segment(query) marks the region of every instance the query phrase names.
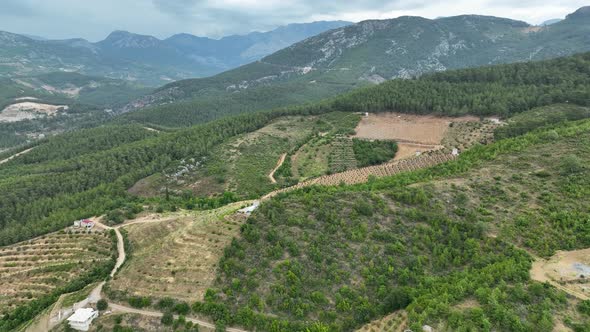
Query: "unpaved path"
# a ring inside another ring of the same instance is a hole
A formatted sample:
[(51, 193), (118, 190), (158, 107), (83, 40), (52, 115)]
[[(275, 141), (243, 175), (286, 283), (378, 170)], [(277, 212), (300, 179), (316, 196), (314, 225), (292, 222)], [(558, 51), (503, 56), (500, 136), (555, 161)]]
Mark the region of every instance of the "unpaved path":
[[(160, 312), (140, 309), (133, 308), (114, 303), (110, 303), (109, 305), (111, 309), (115, 312), (133, 313), (151, 317), (162, 317), (164, 313)], [(187, 321), (191, 321), (192, 323), (197, 324), (203, 327), (215, 329), (215, 325), (209, 322), (189, 317), (185, 317)], [(228, 327), (227, 326), (226, 331), (231, 332), (246, 332), (248, 331), (240, 329)], [(179, 316), (174, 315), (175, 320)]]
[(280, 156), (280, 157), (275, 168), (273, 169), (269, 175), (269, 178), (273, 184), (278, 182), (276, 180), (274, 177), (275, 172), (281, 167), (284, 162), (287, 155), (287, 153), (285, 153)]
[(17, 157), (25, 154), (31, 151), (34, 148), (30, 148), (15, 154), (11, 156), (10, 157), (3, 160), (0, 160), (0, 165), (5, 163), (11, 160), (12, 160)]
[(150, 127), (144, 126), (143, 128), (149, 131), (151, 131), (159, 133), (161, 131)]
[[(121, 267), (124, 262), (126, 258), (126, 253), (125, 253), (123, 237), (118, 229), (121, 225), (118, 227), (111, 227), (103, 224), (95, 218), (91, 219), (94, 221), (96, 226), (108, 230), (114, 230), (117, 238), (117, 247), (118, 255), (116, 263), (113, 269), (110, 274), (111, 279), (120, 267)], [(102, 285), (99, 285), (100, 286), (102, 289)]]

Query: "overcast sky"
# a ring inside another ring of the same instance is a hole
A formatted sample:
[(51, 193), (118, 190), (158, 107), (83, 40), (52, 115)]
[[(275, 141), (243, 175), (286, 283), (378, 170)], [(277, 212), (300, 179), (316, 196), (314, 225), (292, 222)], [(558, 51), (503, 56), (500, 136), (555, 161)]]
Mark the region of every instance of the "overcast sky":
[(64, 38), (81, 37), (94, 41), (104, 39), (112, 30), (124, 30), (164, 38), (176, 33), (183, 32), (216, 38), (232, 34), (243, 34), (253, 31), (267, 31), (281, 25), (326, 20), (346, 20), (356, 22), (368, 19), (382, 19), (410, 15), (432, 18), (465, 14), (477, 14), (498, 16), (522, 20), (535, 24), (554, 18), (561, 18), (581, 7), (588, 4), (588, 0), (464, 0), (442, 1), (418, 0), (269, 0), (262, 1), (252, 0), (0, 0), (0, 30), (41, 36), (51, 38)]

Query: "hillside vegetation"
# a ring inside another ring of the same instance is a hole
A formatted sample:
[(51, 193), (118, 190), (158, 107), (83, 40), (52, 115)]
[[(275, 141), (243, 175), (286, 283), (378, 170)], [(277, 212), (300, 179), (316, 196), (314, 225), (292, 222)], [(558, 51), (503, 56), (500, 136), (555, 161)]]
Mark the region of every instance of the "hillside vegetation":
[[(396, 310), (406, 308), (411, 329), (418, 330), (425, 323), (443, 331), (494, 330), (529, 331), (552, 331), (557, 319), (582, 331), (590, 326), (590, 317), (574, 310), (576, 302), (554, 288), (530, 280), (531, 257), (526, 251), (547, 257), (556, 251), (589, 247), (587, 221), (590, 211), (585, 203), (590, 197), (587, 181), (590, 171), (590, 121), (584, 120), (466, 151), (458, 160), (427, 170), (404, 174), (354, 187), (315, 187), (280, 196), (265, 204), (242, 227), (242, 239), (232, 242), (221, 262), (220, 281), (205, 302), (195, 305), (196, 311), (208, 313), (225, 322), (268, 331), (280, 326), (288, 330), (305, 330), (305, 326), (324, 326), (326, 330), (347, 331)], [(309, 325), (309, 321), (322, 322)]]
[[(533, 27), (523, 22), (500, 18), (471, 15), (430, 20), (418, 17), (407, 17), (378, 21), (367, 21), (326, 32), (298, 43), (251, 64), (208, 78), (187, 80), (171, 83), (130, 105), (125, 109), (133, 112), (125, 117), (136, 121), (174, 126), (186, 126), (229, 115), (317, 101), (360, 87), (398, 78), (412, 78), (438, 71), (495, 64), (542, 60), (589, 51), (587, 37), (590, 29), (588, 12), (581, 9), (577, 13), (558, 23), (540, 28)], [(449, 102), (461, 103), (461, 95), (448, 97)], [(418, 92), (423, 86), (408, 85), (406, 89)], [(404, 90), (402, 96), (413, 100), (415, 95)]]
[[(112, 148), (80, 150), (72, 155), (67, 146), (99, 146), (92, 136), (85, 136), (86, 131), (76, 132), (77, 141), (70, 140), (49, 159), (42, 163), (28, 163), (24, 157), (17, 158), (0, 166), (0, 191), (11, 194), (0, 196), (0, 243), (8, 244), (57, 229), (74, 219), (95, 215), (124, 204), (128, 197), (126, 190), (142, 178), (179, 165), (182, 159), (194, 158), (198, 160), (231, 137), (260, 129), (273, 120), (285, 115), (308, 115), (328, 113), (334, 110), (365, 110), (384, 111), (390, 109), (394, 101), (420, 107), (400, 109), (406, 112), (427, 112), (428, 108), (452, 115), (457, 109), (463, 109), (462, 113), (467, 113), (473, 105), (480, 104), (471, 111), (477, 114), (492, 114), (498, 110), (497, 105), (507, 105), (503, 114), (514, 114), (535, 107), (561, 101), (585, 105), (590, 102), (590, 79), (588, 73), (590, 53), (571, 57), (535, 63), (508, 65), (450, 72), (412, 81), (394, 81), (337, 98), (334, 100), (313, 105), (231, 117), (175, 132), (157, 134), (138, 127), (122, 127), (144, 132), (151, 137), (130, 142), (123, 138), (120, 144), (113, 143)], [(428, 89), (410, 89), (405, 86), (411, 87), (420, 86), (442, 91), (439, 96), (427, 93)], [(537, 89), (531, 80), (546, 77), (545, 83)], [(121, 127), (106, 127), (98, 129), (105, 132), (120, 131)], [(453, 83), (442, 80), (447, 76), (449, 80), (460, 81), (462, 77), (466, 83)], [(62, 138), (53, 138), (42, 144), (54, 144)], [(411, 98), (398, 95), (400, 90), (405, 91)], [(520, 90), (525, 101), (513, 92)], [(457, 96), (457, 102), (450, 102), (452, 96)], [(59, 155), (68, 157), (64, 160), (57, 160)], [(495, 99), (482, 99), (492, 94)], [(474, 81), (478, 77), (485, 82)]]

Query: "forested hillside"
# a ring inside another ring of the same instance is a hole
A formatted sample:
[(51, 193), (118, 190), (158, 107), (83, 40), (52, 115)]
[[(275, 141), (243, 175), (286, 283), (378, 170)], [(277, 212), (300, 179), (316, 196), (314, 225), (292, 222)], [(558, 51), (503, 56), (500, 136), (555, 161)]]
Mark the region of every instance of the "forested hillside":
[[(424, 113), (430, 112), (445, 114), (514, 114), (538, 106), (567, 101), (587, 105), (590, 101), (590, 81), (588, 72), (590, 53), (566, 58), (536, 63), (518, 64), (449, 72), (409, 81), (401, 80), (370, 88), (325, 102), (313, 105), (231, 117), (171, 133), (155, 133), (139, 126), (109, 126), (97, 129), (111, 143), (105, 144), (95, 140), (96, 132), (82, 131), (51, 139), (34, 149), (46, 149), (44, 144), (59, 144), (43, 162), (30, 161), (26, 155), (0, 165), (0, 191), (8, 194), (0, 196), (0, 243), (6, 244), (58, 229), (73, 219), (100, 214), (107, 210), (124, 205), (128, 198), (126, 190), (140, 179), (178, 164), (182, 159), (191, 158), (199, 159), (212, 151), (214, 147), (233, 136), (259, 129), (278, 117), (289, 115), (321, 114), (338, 110), (346, 111), (369, 110), (376, 112), (389, 110)], [(114, 132), (128, 130), (136, 134), (127, 136), (114, 135)], [(391, 102), (398, 101), (412, 107), (401, 107)], [(536, 86), (531, 83), (540, 79), (543, 84)], [(505, 105), (506, 109), (498, 109), (496, 105)], [(399, 94), (400, 89), (409, 96)]]
[(97, 125), (111, 117), (113, 108), (120, 107), (130, 101), (141, 96), (151, 90), (137, 84), (125, 81), (100, 77), (87, 76), (76, 73), (62, 72), (55, 72), (34, 76), (24, 76), (0, 79), (0, 151), (24, 143), (32, 141), (37, 138), (63, 132)]
[(427, 73), (452, 69), (505, 63), (540, 60), (589, 51), (588, 37), (590, 29), (590, 20), (585, 10), (581, 9), (562, 21), (549, 26), (533, 27), (523, 22), (500, 18), (479, 16), (460, 16), (430, 20), (418, 17), (402, 17), (390, 20), (368, 21), (327, 32), (298, 43), (256, 62), (209, 78), (180, 81), (165, 86), (129, 105), (124, 111), (140, 110), (125, 116), (130, 119), (146, 123), (159, 123), (169, 126), (183, 126), (199, 123), (227, 115), (315, 101), (362, 86), (397, 78), (412, 78)]
[(209, 290), (204, 301), (192, 306), (196, 312), (209, 314), (221, 325), (239, 325), (262, 330), (319, 331), (351, 331), (372, 320), (399, 310), (407, 311), (410, 329), (419, 331), (423, 325), (433, 326), (436, 331), (552, 331), (556, 323), (564, 324), (576, 331), (586, 331), (590, 326), (590, 318), (579, 301), (548, 285), (532, 281), (529, 276), (532, 255), (549, 257), (557, 250), (571, 250), (590, 247), (587, 220), (590, 214), (586, 201), (590, 198), (588, 183), (590, 155), (590, 120), (583, 120), (559, 125), (467, 151), (457, 160), (429, 169), (404, 174), (352, 187), (315, 187), (280, 196), (265, 204), (242, 227), (242, 238), (232, 242), (221, 261), (217, 288)]

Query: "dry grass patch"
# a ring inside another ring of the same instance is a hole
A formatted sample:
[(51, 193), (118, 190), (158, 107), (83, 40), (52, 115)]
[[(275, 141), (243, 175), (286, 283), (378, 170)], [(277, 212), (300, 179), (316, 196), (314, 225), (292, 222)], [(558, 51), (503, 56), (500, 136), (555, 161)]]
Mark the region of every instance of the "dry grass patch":
[(166, 216), (164, 221), (160, 222), (148, 216), (144, 217), (154, 222), (133, 224), (126, 227), (132, 248), (132, 257), (111, 283), (111, 289), (136, 296), (169, 297), (189, 301), (202, 300), (205, 291), (212, 286), (216, 271), (216, 265), (224, 249), (239, 232), (240, 226), (246, 219), (233, 213), (245, 203), (237, 203), (216, 210), (195, 212), (183, 212)]

